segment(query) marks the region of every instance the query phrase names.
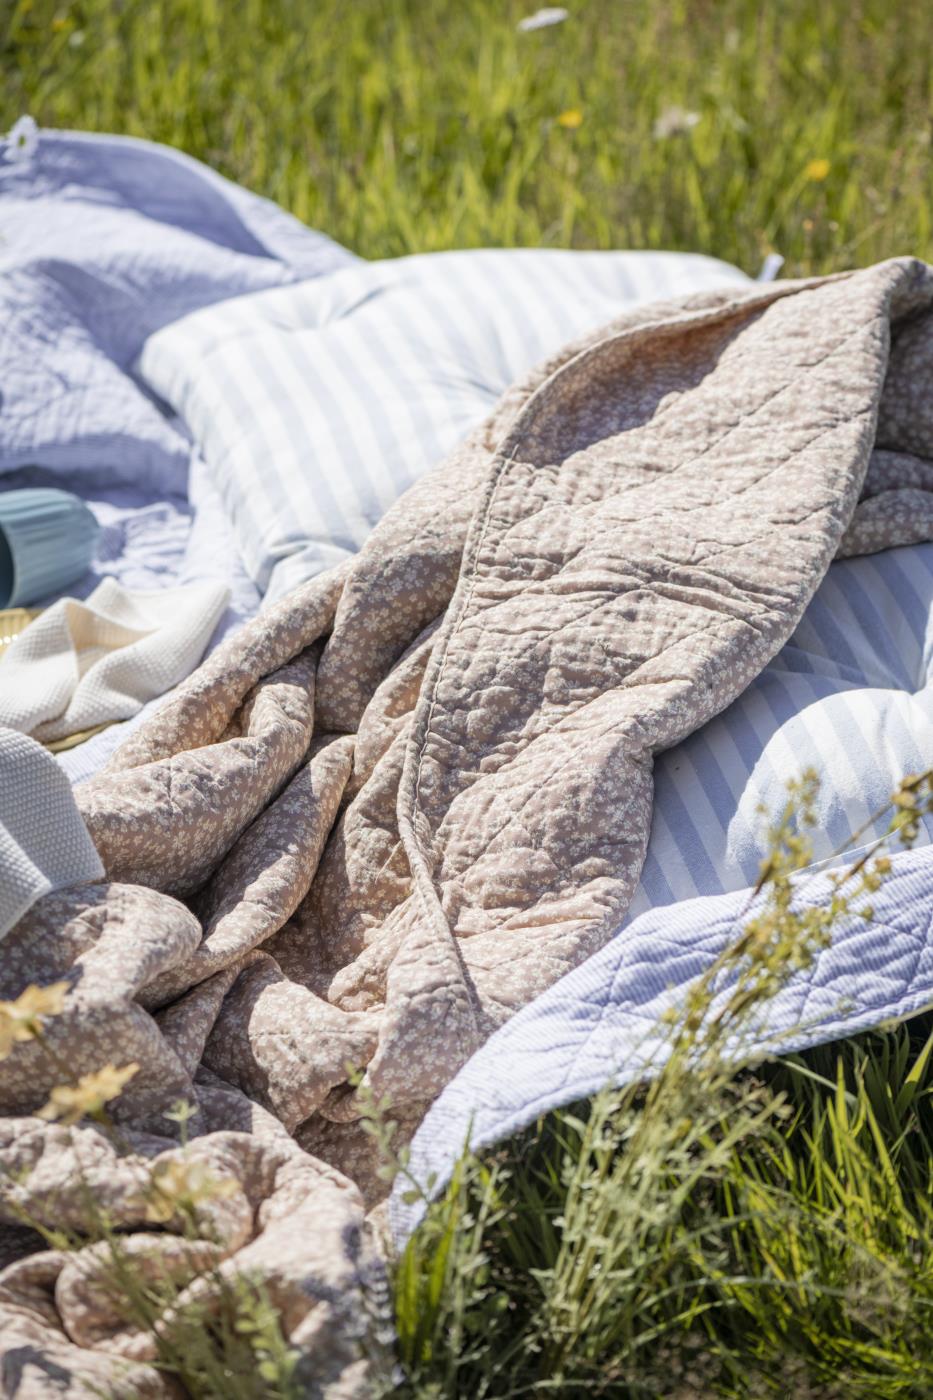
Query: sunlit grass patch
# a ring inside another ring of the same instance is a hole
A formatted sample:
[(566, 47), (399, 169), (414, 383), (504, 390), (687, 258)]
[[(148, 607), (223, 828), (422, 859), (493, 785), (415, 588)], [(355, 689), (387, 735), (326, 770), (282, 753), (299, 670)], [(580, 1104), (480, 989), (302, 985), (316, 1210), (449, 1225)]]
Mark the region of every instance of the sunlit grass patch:
[(536, 6), (511, 0), (356, 0), (11, 0), (0, 16), (0, 122), (7, 127), (25, 110), (42, 123), (122, 132), (175, 144), (277, 201), (368, 257), (482, 244), (691, 249), (713, 253), (753, 271), (771, 248), (785, 254), (789, 274), (826, 271), (903, 252), (931, 253), (930, 174), (933, 29), (923, 0), (761, 4), (753, 0), (581, 0), (560, 22), (522, 31)]

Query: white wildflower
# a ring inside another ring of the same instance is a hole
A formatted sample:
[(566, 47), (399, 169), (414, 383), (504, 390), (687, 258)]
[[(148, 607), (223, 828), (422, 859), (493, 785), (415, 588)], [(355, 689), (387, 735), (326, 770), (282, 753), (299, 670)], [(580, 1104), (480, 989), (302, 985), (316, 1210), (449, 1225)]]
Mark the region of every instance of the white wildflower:
[(653, 133), (655, 139), (663, 139), (676, 135), (686, 133), (695, 127), (700, 121), (700, 114), (675, 105), (667, 108), (662, 112), (654, 124)]
[(30, 115), (24, 115), (17, 120), (5, 138), (5, 149), (8, 158), (17, 163), (25, 164), (30, 161), (38, 148), (39, 139), (37, 123)]
[(519, 21), (517, 28), (518, 32), (529, 32), (561, 23), (568, 18), (569, 13), (567, 9), (560, 7), (544, 7)]

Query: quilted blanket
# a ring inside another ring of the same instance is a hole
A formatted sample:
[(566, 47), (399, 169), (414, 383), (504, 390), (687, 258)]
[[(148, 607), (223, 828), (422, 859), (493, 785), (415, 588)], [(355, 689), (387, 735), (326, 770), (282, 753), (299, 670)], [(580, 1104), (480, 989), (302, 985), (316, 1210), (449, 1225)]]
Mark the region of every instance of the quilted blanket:
[[(155, 1366), (152, 1337), (129, 1329), (101, 1278), (101, 1252), (42, 1249), (22, 1217), (80, 1227), (89, 1190), (134, 1250), (165, 1259), (181, 1282), (203, 1270), (206, 1250), (228, 1271), (262, 1276), (318, 1392), (366, 1393), (365, 1289), (374, 1269), (364, 1215), (380, 1194), (373, 1143), (360, 1121), (367, 1094), (390, 1098), (403, 1133), (412, 1132), (439, 1091), (499, 1025), (609, 940), (639, 878), (651, 818), (653, 754), (678, 742), (730, 702), (788, 638), (833, 557), (933, 538), (933, 268), (905, 258), (834, 278), (715, 293), (636, 311), (560, 353), (508, 393), (486, 425), (391, 510), (356, 559), (300, 588), (228, 641), (76, 796), (107, 878), (47, 895), (11, 931), (0, 950), (0, 998), (17, 998), (29, 984), (68, 983), (60, 1013), (44, 1022), (43, 1038), (14, 1041), (0, 1083), (6, 1267), (0, 1275), (0, 1355), (16, 1395), (173, 1394)], [(155, 1232), (138, 1187), (144, 1164), (166, 1173), (185, 1153), (226, 1184), (201, 1213), (203, 1250), (171, 1218)], [(36, 1114), (68, 1070), (73, 1079), (107, 1065), (137, 1067), (112, 1106), (117, 1140), (92, 1121), (66, 1128)], [(196, 1110), (183, 1146), (170, 1106), (183, 1098)]]

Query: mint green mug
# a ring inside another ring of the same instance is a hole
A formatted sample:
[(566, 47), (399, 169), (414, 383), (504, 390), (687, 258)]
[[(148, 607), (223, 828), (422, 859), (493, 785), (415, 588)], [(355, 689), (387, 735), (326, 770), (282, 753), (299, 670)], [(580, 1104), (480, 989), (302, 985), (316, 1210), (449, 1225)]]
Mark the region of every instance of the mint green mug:
[(97, 521), (85, 503), (71, 493), (54, 488), (26, 488), (0, 492), (0, 609), (25, 606), (61, 590), (84, 574), (94, 556), (99, 530)]

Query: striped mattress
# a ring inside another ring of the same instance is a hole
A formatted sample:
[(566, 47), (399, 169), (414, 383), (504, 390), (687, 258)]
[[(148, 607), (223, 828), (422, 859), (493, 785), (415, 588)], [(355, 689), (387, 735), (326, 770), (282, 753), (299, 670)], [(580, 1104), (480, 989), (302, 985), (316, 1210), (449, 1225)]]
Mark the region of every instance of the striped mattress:
[[(356, 263), (320, 278), (224, 301), (165, 326), (145, 342), (138, 367), (151, 389), (184, 419), (226, 508), (247, 567), (268, 600), (357, 550), (375, 523), (407, 486), (438, 463), (490, 409), (507, 385), (570, 338), (610, 319), (630, 305), (749, 280), (742, 272), (709, 258), (678, 254), (484, 250), (421, 255), (374, 263)], [(820, 865), (867, 823), (866, 842), (883, 829), (887, 817), (872, 819), (903, 774), (933, 763), (933, 546), (925, 545), (835, 563), (791, 640), (741, 699), (690, 739), (656, 760), (656, 804), (648, 858), (628, 918), (680, 900), (741, 889), (754, 882), (765, 845), (761, 808), (773, 814), (784, 806), (787, 780), (813, 767), (821, 778), (813, 858)]]

